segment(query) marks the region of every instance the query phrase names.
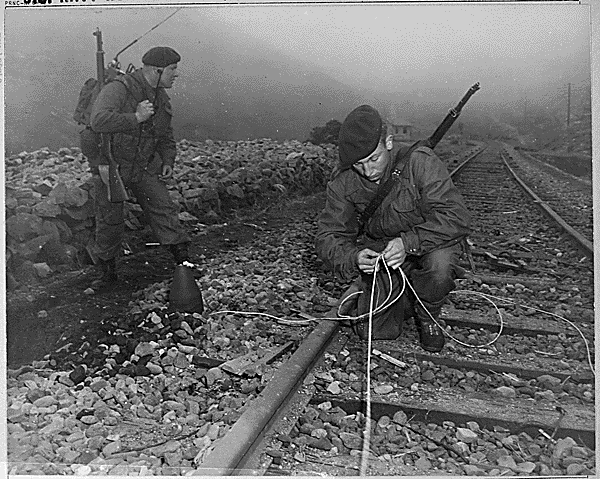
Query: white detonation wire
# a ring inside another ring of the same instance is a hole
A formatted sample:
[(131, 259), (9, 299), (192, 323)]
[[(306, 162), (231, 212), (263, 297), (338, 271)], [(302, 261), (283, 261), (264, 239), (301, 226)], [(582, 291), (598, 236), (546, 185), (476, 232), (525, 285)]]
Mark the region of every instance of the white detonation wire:
[[(493, 305), (499, 317), (499, 332), (488, 342), (476, 345), (466, 343), (461, 341), (446, 331), (430, 313), (416, 293), (410, 282), (401, 268), (398, 269), (401, 275), (402, 281), (401, 289), (395, 298), (391, 298), (392, 292), (392, 278), (390, 270), (382, 256), (378, 256), (376, 260), (376, 275), (378, 262), (382, 261), (389, 280), (390, 287), (387, 296), (380, 306), (372, 308), (372, 304), (369, 312), (358, 316), (343, 315), (340, 311), (345, 302), (358, 294), (363, 294), (363, 291), (356, 291), (344, 298), (339, 304), (336, 317), (321, 317), (303, 321), (288, 320), (265, 313), (246, 311), (233, 311), (229, 310), (217, 311), (209, 314), (233, 314), (265, 316), (287, 325), (292, 325), (296, 323), (304, 325), (308, 322), (316, 322), (324, 320), (335, 321), (355, 321), (370, 318), (394, 304), (404, 294), (407, 284), (419, 303), (444, 334), (457, 343), (467, 348), (481, 348), (492, 345), (500, 338), (504, 328), (504, 318), (494, 300), (502, 301), (514, 305), (534, 310), (561, 320), (569, 324), (579, 335), (582, 339), (586, 350), (588, 366), (595, 377), (595, 371), (591, 356), (591, 350), (588, 341), (581, 330), (571, 321), (557, 314), (534, 307), (519, 303), (512, 299), (499, 297), (475, 291), (465, 290), (455, 290), (450, 292), (454, 294), (470, 294), (479, 296)], [(372, 297), (374, 297), (374, 288), (376, 288), (376, 282), (374, 279), (372, 289)]]
[[(419, 303), (443, 333), (459, 344), (466, 347), (479, 348), (489, 346), (498, 340), (502, 333), (504, 325), (504, 319), (498, 307), (492, 300), (493, 299), (524, 307), (553, 316), (570, 324), (579, 334), (582, 338), (587, 351), (587, 358), (591, 371), (595, 375), (589, 344), (582, 332), (574, 323), (559, 315), (530, 306), (522, 305), (511, 299), (493, 296), (474, 291), (464, 290), (456, 290), (451, 292), (455, 294), (472, 294), (480, 296), (493, 305), (500, 318), (499, 331), (492, 340), (480, 345), (471, 345), (463, 342), (454, 337), (442, 327), (425, 306), (407, 278), (403, 270), (399, 268), (402, 279), (402, 287), (396, 298), (391, 299), (392, 291), (392, 278), (390, 270), (382, 255), (378, 255), (375, 262), (374, 277), (372, 282), (369, 307), (369, 312), (358, 316), (341, 315), (340, 310), (345, 302), (356, 294), (362, 294), (363, 291), (353, 292), (342, 301), (338, 307), (338, 316), (334, 318), (316, 318), (312, 321), (329, 320), (339, 321), (344, 320), (361, 320), (368, 316), (367, 356), (366, 379), (366, 410), (360, 471), (360, 476), (366, 476), (370, 451), (371, 427), (371, 369), (372, 347), (372, 324), (374, 315), (386, 309), (396, 302), (404, 293), (407, 283)], [(389, 293), (381, 305), (374, 307), (377, 282), (375, 276), (379, 271), (378, 266), (380, 260), (383, 264), (389, 280)], [(234, 311), (219, 311), (210, 314), (221, 314), (225, 313), (234, 314), (256, 315), (265, 316), (277, 320), (281, 319), (266, 313)]]
[[(374, 299), (376, 287), (376, 278), (374, 277), (372, 283), (369, 308), (368, 319), (367, 352), (366, 381), (366, 405), (365, 426), (363, 440), (363, 445), (360, 470), (360, 476), (366, 476), (368, 461), (370, 453), (371, 423), (371, 368), (372, 346), (372, 326), (374, 311)], [(390, 293), (386, 301), (388, 300), (391, 294), (392, 287), (391, 276), (382, 255), (380, 255), (376, 258), (375, 265), (375, 271), (376, 273), (379, 261), (383, 261), (390, 278)]]

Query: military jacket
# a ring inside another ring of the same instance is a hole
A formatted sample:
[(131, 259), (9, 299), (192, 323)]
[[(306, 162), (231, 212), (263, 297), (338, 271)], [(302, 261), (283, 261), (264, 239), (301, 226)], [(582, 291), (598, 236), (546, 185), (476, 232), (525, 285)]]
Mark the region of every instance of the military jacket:
[[(159, 173), (162, 165), (173, 166), (177, 152), (171, 123), (172, 119), (172, 109), (170, 100), (164, 88), (158, 88), (157, 92), (145, 79), (140, 68), (124, 78), (125, 82), (113, 81), (106, 85), (99, 94), (92, 109), (91, 126), (94, 131), (105, 134), (112, 134), (113, 155), (120, 166), (123, 177), (134, 178), (145, 170), (151, 173)], [(138, 103), (147, 99), (153, 103), (155, 112), (151, 118), (140, 124), (135, 115)]]
[[(316, 239), (317, 255), (343, 279), (348, 280), (360, 272), (356, 262), (359, 251), (367, 247), (376, 251), (382, 251), (390, 240), (397, 237), (401, 238), (408, 255), (420, 256), (436, 249), (457, 243), (470, 232), (470, 215), (459, 192), (453, 183), (446, 167), (430, 148), (419, 147), (411, 155), (400, 179), (372, 216), (365, 229), (364, 238), (358, 238), (359, 231), (358, 216), (369, 204), (379, 185), (363, 178), (353, 169), (342, 171), (328, 183), (326, 205), (319, 218)], [(385, 182), (393, 170), (394, 161), (390, 161), (381, 182)], [(403, 153), (396, 146), (392, 151), (392, 159)]]

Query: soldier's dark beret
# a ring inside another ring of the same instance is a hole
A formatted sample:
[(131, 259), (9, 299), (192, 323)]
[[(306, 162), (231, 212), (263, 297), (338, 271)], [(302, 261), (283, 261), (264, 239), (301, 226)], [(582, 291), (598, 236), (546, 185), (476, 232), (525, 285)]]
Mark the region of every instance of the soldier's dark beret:
[(382, 129), (382, 120), (377, 110), (368, 105), (361, 105), (351, 112), (344, 121), (340, 129), (338, 140), (339, 158), (341, 169), (348, 169), (355, 163), (366, 157), (376, 149), (380, 140)]
[(181, 60), (181, 56), (173, 49), (169, 47), (155, 47), (147, 51), (142, 58), (142, 64), (149, 65), (164, 68), (172, 64), (177, 63)]

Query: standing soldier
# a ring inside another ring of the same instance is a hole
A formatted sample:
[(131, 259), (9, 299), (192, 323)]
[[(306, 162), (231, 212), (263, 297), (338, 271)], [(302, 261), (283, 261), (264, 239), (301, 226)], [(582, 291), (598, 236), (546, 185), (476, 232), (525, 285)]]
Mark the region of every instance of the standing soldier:
[[(172, 112), (170, 100), (165, 90), (171, 88), (178, 75), (177, 68), (181, 56), (170, 47), (156, 47), (149, 50), (142, 58), (143, 67), (110, 83), (102, 89), (93, 106), (91, 116), (91, 129), (109, 139), (108, 144), (125, 185), (131, 190), (144, 212), (156, 237), (161, 244), (168, 246), (178, 265), (188, 260), (188, 248), (189, 238), (178, 219), (178, 208), (169, 195), (164, 181), (172, 176), (177, 151), (171, 124)], [(124, 232), (124, 217), (123, 204), (109, 201), (108, 179), (101, 175), (97, 164), (91, 164), (96, 199), (96, 243), (92, 249), (94, 254), (99, 258), (102, 275), (100, 279), (93, 282), (92, 286), (97, 288), (112, 284), (117, 280), (116, 259), (120, 251)], [(99, 162), (107, 162), (102, 154)]]
[[(328, 183), (326, 205), (319, 218), (316, 245), (318, 254), (342, 279), (349, 280), (359, 275), (354, 291), (363, 291), (360, 296), (347, 295), (348, 302), (342, 302), (342, 309), (354, 316), (367, 314), (369, 310), (372, 282), (376, 281), (381, 299), (385, 299), (390, 289), (394, 298), (401, 286), (400, 267), (405, 272), (422, 304), (410, 295), (408, 286), (398, 302), (373, 316), (372, 339), (396, 339), (401, 333), (403, 320), (414, 315), (423, 350), (439, 352), (445, 344), (444, 334), (431, 317), (438, 319), (444, 299), (455, 286), (454, 280), (462, 269), (457, 264), (462, 250), (461, 246), (469, 231), (470, 217), (462, 198), (453, 183), (445, 166), (430, 148), (420, 146), (411, 155), (398, 180), (364, 228), (364, 236), (360, 238), (358, 218), (375, 195), (380, 183), (385, 183), (395, 169), (396, 161), (403, 153), (393, 142), (393, 136), (386, 136), (386, 127), (376, 109), (364, 104), (351, 112), (345, 120), (339, 132), (339, 163), (336, 176)], [(374, 272), (377, 259), (380, 253), (393, 274), (391, 286), (380, 262), (379, 272)], [(364, 320), (354, 323), (356, 332), (364, 339), (368, 330)]]

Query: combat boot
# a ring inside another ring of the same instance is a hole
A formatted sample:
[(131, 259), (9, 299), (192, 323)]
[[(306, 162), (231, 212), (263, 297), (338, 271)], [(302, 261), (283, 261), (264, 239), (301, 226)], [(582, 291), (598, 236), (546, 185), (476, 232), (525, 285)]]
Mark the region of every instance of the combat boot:
[[(428, 352), (440, 352), (443, 348), (445, 344), (445, 336), (443, 332), (430, 316), (423, 308), (420, 304), (415, 304), (415, 321), (420, 341), (421, 347)], [(441, 305), (438, 307), (432, 307), (428, 309), (432, 316), (437, 319), (441, 311)]]
[(91, 284), (92, 289), (100, 289), (108, 287), (114, 285), (118, 279), (116, 271), (116, 258), (112, 258), (108, 260), (103, 260), (99, 259), (98, 265), (102, 275), (99, 279), (94, 280)]
[(169, 249), (175, 260), (177, 266), (184, 262), (189, 261), (188, 242), (173, 244), (169, 245)]

